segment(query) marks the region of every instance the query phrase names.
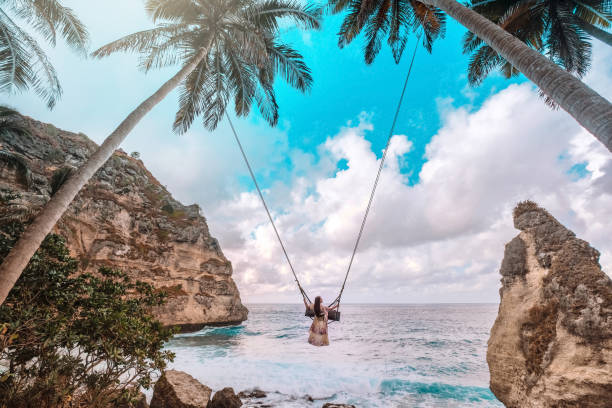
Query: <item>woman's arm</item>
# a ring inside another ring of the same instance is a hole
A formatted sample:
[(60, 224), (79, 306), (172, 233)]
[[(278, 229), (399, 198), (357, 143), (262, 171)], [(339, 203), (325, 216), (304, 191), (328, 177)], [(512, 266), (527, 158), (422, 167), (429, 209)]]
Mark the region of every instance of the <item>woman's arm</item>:
[(312, 309), (312, 305), (308, 303), (306, 299), (304, 297), (303, 300), (305, 306), (307, 310), (310, 309)]
[(329, 310), (334, 310), (338, 308), (339, 306), (339, 305), (337, 302), (334, 306), (326, 308)]

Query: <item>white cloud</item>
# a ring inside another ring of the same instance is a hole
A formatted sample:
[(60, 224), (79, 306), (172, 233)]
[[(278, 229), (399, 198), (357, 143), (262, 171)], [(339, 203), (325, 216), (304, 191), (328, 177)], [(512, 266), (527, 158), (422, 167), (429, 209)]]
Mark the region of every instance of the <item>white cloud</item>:
[[(478, 111), (453, 106), (449, 99), (442, 103), (443, 126), (429, 143), (419, 182), (413, 186), (407, 185), (399, 162), (413, 146), (405, 135), (395, 135), (375, 201), (345, 294), (346, 301), (412, 302), (461, 301), (497, 301), (498, 273), (505, 243), (518, 233), (512, 226), (511, 209), (519, 200), (532, 199), (551, 211), (558, 219), (602, 252), (601, 264), (608, 272), (612, 266), (612, 240), (609, 235), (609, 220), (612, 215), (612, 158), (607, 150), (563, 111), (550, 111), (530, 84), (511, 86), (490, 97)], [(312, 294), (320, 293), (329, 301), (335, 296), (344, 274), (379, 162), (364, 135), (373, 130), (368, 117), (362, 113), (357, 124), (350, 124), (319, 146), (319, 162), (304, 152), (294, 150), (287, 153), (299, 163), (300, 172), (289, 184), (278, 183), (265, 192), (275, 220), (302, 281)], [(279, 246), (256, 195), (243, 192), (209, 209), (208, 217), (235, 269), (235, 277), (247, 301), (298, 301), (299, 297)], [(569, 172), (575, 164), (585, 164), (588, 171), (581, 179)], [(346, 168), (334, 168), (340, 160), (345, 160)], [(607, 77), (603, 91), (612, 89)]]

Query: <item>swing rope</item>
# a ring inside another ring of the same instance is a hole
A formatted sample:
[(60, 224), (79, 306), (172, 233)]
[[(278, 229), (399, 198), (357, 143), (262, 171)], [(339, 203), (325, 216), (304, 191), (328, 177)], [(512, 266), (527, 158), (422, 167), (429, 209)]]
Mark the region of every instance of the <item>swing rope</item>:
[(422, 32), (417, 35), (417, 40), (414, 49), (408, 71), (404, 82), (403, 87), (397, 106), (389, 133), (387, 139), (386, 145), (383, 152), (378, 170), (369, 199), (360, 228), (347, 269), (339, 294), (333, 302), (329, 305), (330, 307), (337, 303), (339, 311), (340, 302), (354, 259), (358, 249), (359, 245), (374, 198), (387, 155), (390, 144), (393, 137), (393, 134), (400, 111), (414, 63)]
[(269, 220), (286, 259), (302, 296), (308, 303), (312, 303), (310, 299), (301, 285), (297, 276), (294, 268), (272, 217), (255, 176), (239, 138), (230, 117), (226, 112), (226, 117), (229, 123), (235, 139), (238, 145), (242, 155), (258, 193), (258, 194), (267, 214)]
[[(407, 74), (404, 82), (403, 87), (397, 106), (378, 170), (360, 228), (340, 291), (338, 295), (333, 302), (329, 304), (329, 308), (337, 303), (339, 311), (340, 301), (358, 248), (374, 198), (375, 194), (384, 165), (393, 134), (405, 94), (414, 63), (420, 40), (423, 30), (418, 35)], [(275, 224), (253, 171), (230, 117), (226, 112), (225, 114), (246, 165), (275, 234), (292, 273), (295, 281), (302, 296), (305, 301), (312, 303), (306, 292), (300, 283), (281, 237)]]

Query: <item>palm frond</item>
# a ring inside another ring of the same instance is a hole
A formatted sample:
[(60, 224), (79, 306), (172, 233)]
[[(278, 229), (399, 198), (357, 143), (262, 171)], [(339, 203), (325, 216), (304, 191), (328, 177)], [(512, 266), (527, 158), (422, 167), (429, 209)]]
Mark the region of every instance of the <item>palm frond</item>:
[(226, 49), (228, 65), (228, 77), (229, 87), (234, 96), (235, 107), (235, 111), (238, 116), (248, 116), (254, 98), (256, 87), (256, 76), (250, 65), (245, 62), (241, 57), (239, 53), (235, 52), (236, 50), (232, 48)]
[(26, 90), (32, 77), (32, 71), (29, 62), (29, 56), (19, 32), (18, 28), (0, 8), (0, 91), (10, 93), (20, 90)]
[(142, 56), (139, 62), (139, 68), (145, 72), (145, 73), (152, 69), (157, 69), (175, 65), (182, 60), (187, 61), (185, 56), (187, 52), (184, 44), (192, 34), (191, 32), (187, 31), (182, 33), (171, 36), (164, 41), (160, 41), (157, 45), (151, 47), (149, 52), (146, 55)]
[(12, 12), (18, 17), (24, 20), (28, 23), (46, 40), (53, 46), (55, 46), (57, 35), (55, 25), (56, 25), (49, 13), (42, 9), (40, 2), (26, 0), (21, 1), (13, 1), (5, 3)]
[(272, 43), (268, 49), (268, 53), (276, 72), (277, 72), (293, 87), (303, 92), (310, 91), (313, 80), (309, 69), (305, 63), (301, 54), (285, 44)]
[(497, 54), (497, 52), (488, 45), (484, 45), (472, 54), (468, 68), (468, 80), (471, 85), (479, 85), (488, 75), (491, 72), (505, 62), (503, 58)]
[(590, 24), (603, 28), (608, 28), (612, 26), (612, 1), (597, 1), (590, 5), (588, 0), (583, 1), (574, 1), (576, 6), (574, 12), (575, 15)]
[(334, 15), (335, 14), (339, 13), (349, 7), (350, 4), (352, 0), (330, 0), (327, 5), (327, 9), (331, 11)]
[(194, 22), (200, 13), (196, 3), (192, 0), (146, 0), (145, 5), (145, 9), (154, 22), (157, 22), (161, 20), (175, 22)]
[(11, 93), (18, 90), (25, 90), (30, 88), (45, 101), (50, 109), (54, 107), (62, 92), (56, 72), (46, 55), (35, 40), (15, 23), (0, 8), (0, 91)]
[(262, 30), (273, 32), (278, 30), (278, 24), (280, 19), (286, 19), (305, 29), (319, 29), (321, 25), (321, 17), (323, 8), (314, 4), (308, 4), (304, 5), (298, 1), (286, 0), (267, 0), (259, 2), (255, 2), (243, 11), (243, 17), (248, 21), (253, 23)]
[(278, 105), (271, 82), (262, 79), (264, 76), (269, 78), (270, 74), (264, 73), (260, 78), (255, 95), (255, 99), (262, 116), (272, 127), (277, 125), (279, 116), (278, 109)]
[(228, 32), (223, 33), (223, 38), (226, 45), (225, 48), (229, 48), (233, 49), (240, 54), (243, 59), (249, 64), (256, 66), (261, 66), (266, 64), (269, 60), (269, 56), (267, 51), (270, 35), (265, 35), (257, 29), (257, 26), (250, 24), (241, 24), (232, 22), (228, 24)]
[(188, 130), (196, 116), (202, 113), (205, 102), (205, 86), (207, 78), (211, 73), (208, 70), (208, 61), (202, 60), (190, 75), (186, 79), (181, 87), (179, 98), (179, 108), (175, 116), (175, 120), (173, 126), (173, 130), (178, 134), (183, 134)]
[(372, 15), (366, 24), (365, 37), (366, 35), (366, 45), (364, 49), (364, 57), (366, 64), (371, 64), (379, 52), (382, 44), (382, 40), (381, 37), (387, 34), (390, 24), (388, 12), (389, 12), (391, 5), (390, 0), (382, 0), (378, 5), (378, 9), (375, 15)]
[(125, 52), (129, 51), (141, 53), (148, 52), (153, 48), (173, 37), (182, 34), (189, 29), (188, 24), (179, 23), (174, 24), (161, 24), (154, 28), (130, 34), (101, 47), (92, 53), (92, 57), (100, 58), (105, 57), (117, 52)]
[(221, 52), (218, 50), (213, 54), (209, 74), (206, 79), (204, 84), (205, 94), (205, 104), (203, 108), (203, 122), (205, 127), (211, 131), (215, 129), (224, 115), (228, 99), (228, 90), (226, 86), (226, 63)]
[(8, 2), (11, 9), (15, 14), (26, 21), (48, 41), (55, 46), (57, 35), (63, 37), (69, 47), (85, 57), (89, 40), (89, 34), (85, 26), (75, 14), (72, 9), (64, 6), (57, 0), (20, 0)]
[(580, 77), (584, 76), (590, 66), (591, 46), (588, 37), (577, 24), (575, 24), (572, 11), (563, 5), (550, 5), (548, 17), (549, 17), (549, 32), (546, 39), (547, 51), (549, 56), (553, 61), (562, 66), (568, 71), (573, 73)]
[(59, 34), (73, 50), (83, 55), (87, 55), (87, 48), (89, 41), (89, 34), (84, 24), (80, 21), (71, 8), (65, 7), (57, 0), (23, 0), (18, 3), (18, 12), (22, 15), (26, 16), (33, 24), (35, 28), (54, 44), (56, 35)]
[(350, 43), (353, 39), (357, 37), (361, 31), (365, 22), (359, 18), (361, 14), (360, 2), (354, 1), (349, 4), (349, 11), (342, 23), (338, 33), (338, 46), (342, 48)]

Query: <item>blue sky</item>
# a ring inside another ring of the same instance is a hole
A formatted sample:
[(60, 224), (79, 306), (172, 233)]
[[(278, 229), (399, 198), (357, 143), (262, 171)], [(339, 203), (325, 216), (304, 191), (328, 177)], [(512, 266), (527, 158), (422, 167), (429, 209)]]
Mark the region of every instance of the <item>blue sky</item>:
[[(504, 244), (514, 236), (510, 212), (516, 201), (528, 198), (538, 201), (601, 251), (604, 267), (612, 264), (611, 242), (604, 225), (595, 221), (612, 216), (612, 172), (609, 153), (562, 111), (551, 111), (543, 105), (534, 88), (521, 77), (508, 82), (495, 74), (476, 89), (468, 87), (465, 75), (469, 57), (461, 53), (461, 39), (465, 30), (449, 19), (446, 38), (435, 42), (432, 55), (420, 46), (396, 130), (389, 161), (346, 295), (349, 302), (446, 302), (497, 301), (498, 272)], [(285, 30), (282, 36), (303, 54), (315, 77), (312, 92), (304, 96), (281, 82), (276, 85), (281, 115), (278, 128), (270, 129), (256, 114), (236, 123), (294, 261), (308, 288), (332, 299), (345, 268), (406, 73), (415, 39), (411, 39), (402, 62), (397, 66), (385, 46), (373, 65), (363, 63), (361, 39), (341, 50), (336, 46), (340, 16), (327, 16), (320, 31)], [(205, 131), (198, 120), (185, 136), (174, 135), (171, 130), (178, 95), (174, 92), (148, 115), (121, 146), (126, 152), (139, 151), (147, 167), (176, 197), (187, 204), (198, 202), (234, 268), (234, 276), (246, 301), (297, 301), (296, 290), (225, 122), (213, 133)], [(1, 100), (28, 115), (61, 128), (84, 133), (99, 143), (133, 108), (175, 72), (171, 67), (145, 75), (136, 69), (137, 56), (117, 55), (100, 61), (79, 59), (62, 45), (48, 51), (61, 77), (65, 95), (52, 112), (33, 95), (0, 96)], [(150, 26), (140, 0), (89, 2), (65, 0), (90, 28), (92, 50), (121, 36)], [(585, 81), (609, 99), (612, 95), (612, 52), (595, 43), (593, 69)]]

